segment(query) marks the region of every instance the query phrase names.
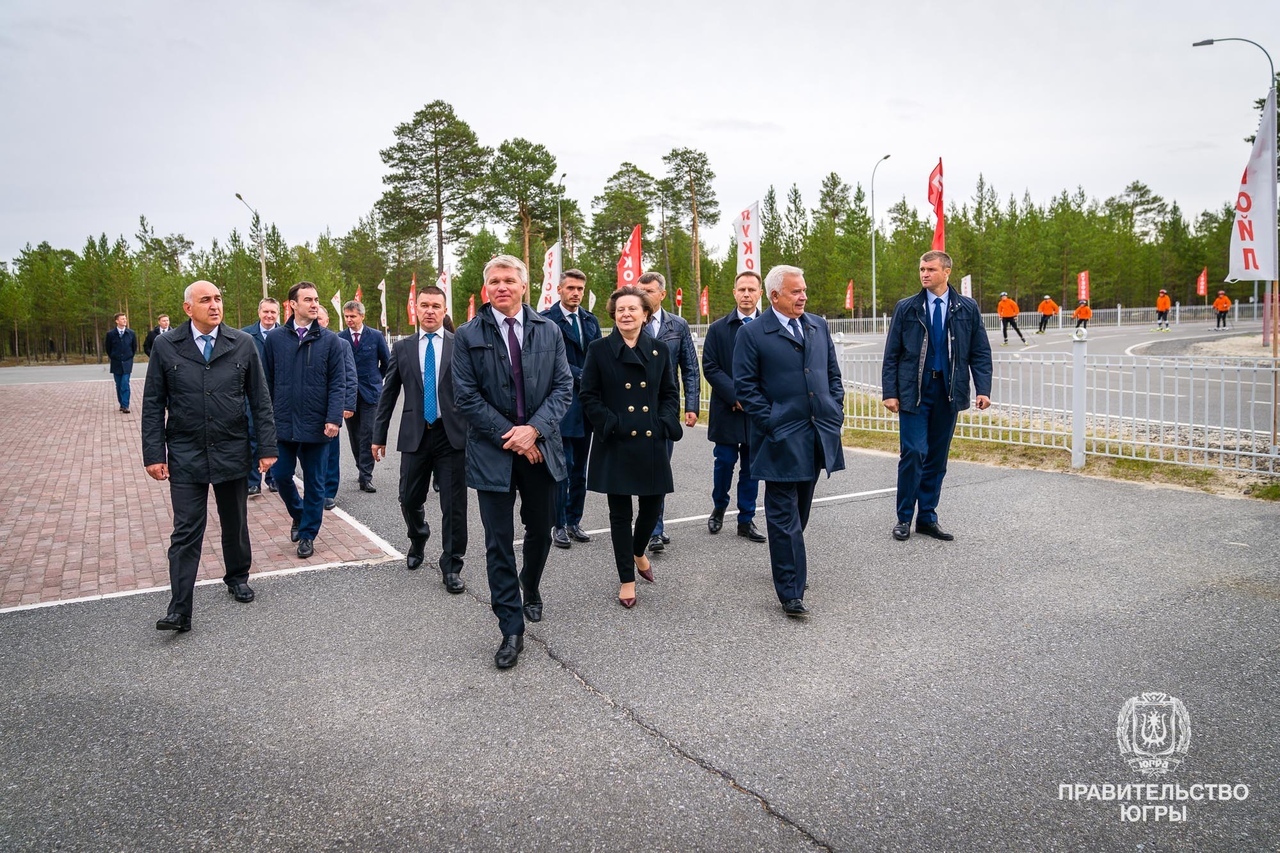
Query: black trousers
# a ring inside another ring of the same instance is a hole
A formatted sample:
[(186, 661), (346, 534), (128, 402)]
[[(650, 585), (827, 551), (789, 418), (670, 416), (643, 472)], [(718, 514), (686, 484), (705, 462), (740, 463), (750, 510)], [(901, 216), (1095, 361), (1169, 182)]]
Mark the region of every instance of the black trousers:
[(635, 524), (632, 528), (632, 495), (607, 494), (611, 541), (620, 582), (631, 583), (635, 581), (635, 557), (644, 555), (646, 546), (653, 533), (664, 495), (638, 495), (638, 510), (635, 516)]
[(822, 446), (814, 433), (814, 474), (812, 480), (792, 481), (766, 481), (764, 504), (772, 573), (776, 592), (780, 601), (802, 599), (807, 578), (807, 554), (803, 536), (809, 517), (814, 493), (824, 460)]
[(1011, 326), (1015, 332), (1025, 343), (1025, 340), (1018, 326), (1016, 318), (1001, 318), (1003, 339), (1007, 342), (1008, 338), (1008, 331)]
[(1047, 314), (1041, 314), (1040, 317), (1038, 329), (1039, 332), (1045, 332), (1051, 316)]
[(351, 450), (359, 472), (359, 483), (371, 483), (375, 463), (371, 450), (377, 403), (369, 403), (358, 396), (354, 414), (346, 422), (347, 432)]
[[(525, 627), (522, 604), (541, 602), (540, 583), (550, 548), (556, 481), (552, 479), (545, 463), (534, 464), (516, 454), (511, 475), (512, 488), (505, 492), (477, 490), (477, 494), (482, 523), (485, 531), (487, 572), (491, 594), (491, 606), (498, 619), (502, 636), (523, 635)], [(517, 495), (520, 499), (520, 517), (524, 526), (523, 549), (524, 569), (517, 571), (514, 548), (514, 507)]]
[[(168, 612), (191, 616), (192, 601), (207, 523), (209, 485), (170, 482), (174, 524), (168, 556), (172, 595)], [(229, 585), (247, 582), (251, 563), (251, 552), (247, 523), (247, 480), (243, 477), (212, 485), (222, 533), (221, 538), (225, 567), (224, 582)]]
[(461, 573), (468, 542), (467, 517), (467, 491), (465, 481), (465, 450), (455, 450), (449, 442), (441, 422), (437, 421), (436, 427), (427, 431), (419, 450), (412, 453), (401, 452), (399, 499), (409, 539), (424, 542), (430, 538), (430, 527), (426, 519), (425, 504), (433, 475), (439, 485), (442, 520), (441, 554), (439, 566), (443, 574)]
[(1216, 315), (1216, 321), (1215, 328), (1227, 328), (1227, 323), (1228, 311), (1218, 311)]

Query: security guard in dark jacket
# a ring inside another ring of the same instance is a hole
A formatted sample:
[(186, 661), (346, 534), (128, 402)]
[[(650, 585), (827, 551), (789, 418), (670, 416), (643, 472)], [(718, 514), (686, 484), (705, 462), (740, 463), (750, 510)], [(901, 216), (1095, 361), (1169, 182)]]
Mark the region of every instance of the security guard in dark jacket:
[(185, 289), (184, 308), (191, 320), (155, 340), (145, 382), (142, 417), (143, 460), (148, 474), (156, 480), (169, 480), (175, 525), (168, 554), (172, 596), (166, 617), (157, 622), (157, 630), (190, 631), (193, 593), (206, 525), (208, 490), (212, 484), (221, 526), (226, 585), (236, 600), (246, 604), (255, 598), (247, 582), (252, 561), (247, 523), (247, 483), (244, 473), (252, 463), (246, 407), (252, 410), (257, 429), (257, 466), (264, 471), (276, 460), (275, 422), (256, 345), (248, 335), (222, 323), (222, 297), (215, 284), (199, 280)]
[(978, 410), (989, 407), (993, 367), (990, 344), (977, 303), (948, 285), (953, 260), (944, 251), (925, 252), (920, 261), (921, 292), (897, 302), (885, 346), (882, 371), (883, 403), (888, 410), (899, 414), (901, 447), (897, 487), (897, 521), (892, 536), (901, 542), (909, 538), (914, 515), (917, 532), (948, 542), (955, 537), (939, 527), (936, 510), (958, 413), (970, 407), (971, 377)]

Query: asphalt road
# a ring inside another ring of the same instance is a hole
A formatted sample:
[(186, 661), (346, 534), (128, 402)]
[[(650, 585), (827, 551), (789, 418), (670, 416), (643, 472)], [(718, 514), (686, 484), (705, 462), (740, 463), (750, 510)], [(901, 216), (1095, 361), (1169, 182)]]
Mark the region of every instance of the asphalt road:
[[(676, 446), (677, 493), (667, 502), (673, 546), (654, 561), (657, 584), (641, 584), (637, 609), (621, 610), (606, 537), (552, 554), (544, 586), (546, 619), (532, 627), (518, 668), (499, 673), (491, 662), (499, 637), (488, 605), (478, 516), (473, 505), (467, 595), (449, 596), (431, 570), (409, 573), (399, 563), (259, 579), (255, 604), (238, 606), (216, 587), (197, 588), (194, 631), (180, 636), (154, 631), (166, 592), (0, 614), (0, 848), (16, 850), (272, 849), (679, 850), (1273, 850), (1280, 839), (1280, 675), (1280, 554), (1274, 505), (1065, 475), (955, 463), (949, 473), (940, 517), (958, 541), (892, 541), (894, 458), (850, 451), (847, 470), (821, 483), (809, 530), (813, 618), (800, 623), (782, 616), (770, 583), (766, 547), (726, 533), (707, 534), (710, 446), (699, 428)], [(1127, 699), (1163, 690), (1185, 704), (1192, 733), (1184, 764), (1170, 775), (1148, 779), (1129, 769), (1117, 747), (1117, 718)], [(1060, 786), (1148, 783), (1248, 785), (1245, 801), (1187, 803), (1186, 822), (1125, 821), (1120, 802), (1060, 799)], [(402, 548), (393, 455), (376, 472), (377, 495), (358, 493), (349, 457), (339, 506)], [(604, 501), (591, 495), (585, 525), (597, 531), (606, 524)]]

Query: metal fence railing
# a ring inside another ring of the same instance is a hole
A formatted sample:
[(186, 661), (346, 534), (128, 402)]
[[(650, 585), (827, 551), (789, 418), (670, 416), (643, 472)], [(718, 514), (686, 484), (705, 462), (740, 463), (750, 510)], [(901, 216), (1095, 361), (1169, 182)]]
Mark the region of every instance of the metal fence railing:
[[(955, 435), (962, 438), (1060, 449), (1072, 452), (1074, 464), (1082, 464), (1088, 454), (1280, 476), (1280, 453), (1272, 444), (1272, 399), (1280, 368), (1271, 358), (1089, 356), (1086, 341), (1079, 341), (1072, 353), (1004, 353), (993, 356), (992, 407), (982, 413), (972, 408), (960, 414)], [(845, 389), (845, 429), (893, 433), (898, 431), (898, 417), (882, 408), (881, 353), (847, 353), (840, 358)], [(703, 381), (702, 408), (706, 409), (711, 391)], [(1077, 378), (1083, 383), (1083, 394), (1075, 395)]]

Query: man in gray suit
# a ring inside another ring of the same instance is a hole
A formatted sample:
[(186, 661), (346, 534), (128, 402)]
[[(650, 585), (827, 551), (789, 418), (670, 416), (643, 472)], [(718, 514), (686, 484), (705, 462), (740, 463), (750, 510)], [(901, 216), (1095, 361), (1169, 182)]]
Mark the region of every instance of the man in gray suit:
[[(525, 621), (541, 621), (543, 608), (539, 584), (550, 547), (555, 484), (567, 476), (559, 425), (571, 402), (573, 384), (560, 328), (521, 302), (528, 287), (528, 270), (520, 259), (501, 254), (486, 263), (482, 277), (491, 301), (457, 331), (452, 358), (455, 397), (468, 426), (466, 450), (466, 482), (476, 490), (485, 534), (491, 603), (504, 639), (494, 658), (499, 669), (514, 667), (523, 648)], [(523, 546), (524, 568), (516, 572), (513, 512), (518, 494), (524, 528)]]
[[(661, 307), (666, 295), (665, 277), (656, 272), (647, 272), (638, 279), (638, 286), (652, 299), (654, 312), (646, 330), (656, 339), (666, 344), (671, 361), (673, 377), (684, 389), (684, 427), (691, 427), (696, 424), (700, 407), (700, 368), (689, 325), (683, 318), (665, 311)], [(665, 534), (664, 521), (665, 501), (648, 545), (649, 552), (661, 552), (671, 539)], [(668, 459), (672, 456), (674, 445), (670, 440), (667, 444)]]
[(440, 568), (447, 591), (456, 594), (466, 590), (460, 575), (468, 542), (465, 467), (466, 425), (455, 403), (451, 362), (455, 336), (442, 327), (447, 305), (445, 292), (437, 286), (427, 286), (418, 291), (415, 305), (420, 327), (417, 335), (408, 336), (393, 345), (373, 423), (372, 456), (378, 463), (385, 458), (389, 426), (402, 388), (405, 400), (396, 447), (400, 454), (400, 502), (411, 545), (407, 553), (407, 568), (414, 571), (422, 565), (430, 528), (425, 517), (425, 503), (433, 474), (440, 487), (442, 530)]

